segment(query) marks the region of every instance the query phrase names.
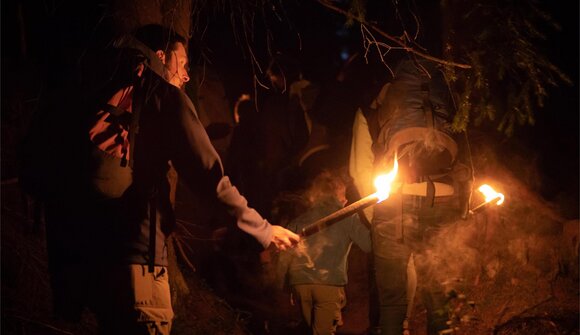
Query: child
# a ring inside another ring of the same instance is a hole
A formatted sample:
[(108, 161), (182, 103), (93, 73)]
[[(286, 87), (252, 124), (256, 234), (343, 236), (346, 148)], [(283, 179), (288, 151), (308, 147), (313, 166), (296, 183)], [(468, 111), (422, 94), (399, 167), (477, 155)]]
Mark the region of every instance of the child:
[[(347, 283), (347, 256), (354, 241), (365, 253), (371, 250), (370, 233), (366, 226), (360, 223), (358, 216), (354, 215), (340, 221), (329, 227), (304, 239), (295, 249), (281, 254), (279, 264), (281, 273), (287, 275), (289, 284), (298, 303), (304, 320), (311, 329), (313, 334), (334, 334), (338, 325), (341, 321), (341, 310), (346, 301), (344, 288)], [(346, 202), (346, 186), (342, 178), (329, 172), (325, 171), (315, 177), (305, 195), (311, 206), (306, 212), (290, 222), (287, 228), (294, 232), (299, 232), (305, 226), (342, 208)]]

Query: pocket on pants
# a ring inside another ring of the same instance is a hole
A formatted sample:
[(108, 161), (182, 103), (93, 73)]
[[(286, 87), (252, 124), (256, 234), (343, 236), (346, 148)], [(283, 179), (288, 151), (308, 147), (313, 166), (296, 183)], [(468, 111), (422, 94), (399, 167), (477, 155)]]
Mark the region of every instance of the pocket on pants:
[(134, 294), (134, 304), (137, 305), (148, 304), (152, 300), (153, 292), (153, 283), (151, 279), (152, 275), (147, 271), (146, 266), (140, 265), (131, 265), (131, 283)]
[(132, 281), (134, 296), (134, 309), (139, 312), (139, 320), (143, 321), (168, 322), (172, 320), (174, 315), (171, 304), (170, 290), (167, 270), (165, 267), (155, 266), (155, 272), (149, 272), (146, 265), (137, 265), (132, 267)]

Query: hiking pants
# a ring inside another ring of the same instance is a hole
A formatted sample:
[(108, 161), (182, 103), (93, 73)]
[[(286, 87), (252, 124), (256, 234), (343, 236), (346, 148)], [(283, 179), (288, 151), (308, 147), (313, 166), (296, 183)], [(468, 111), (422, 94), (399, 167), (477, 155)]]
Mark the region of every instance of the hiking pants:
[(154, 272), (148, 272), (148, 265), (135, 264), (114, 266), (103, 269), (101, 274), (96, 275), (92, 293), (93, 308), (99, 324), (99, 334), (120, 335), (124, 334), (141, 335), (170, 335), (174, 313), (172, 309), (167, 267), (155, 266)]
[(394, 195), (382, 204), (376, 206), (372, 229), (373, 249), (377, 284), (380, 306), (380, 326), (382, 335), (401, 335), (403, 331), (403, 324), (407, 316), (408, 299), (407, 295), (408, 269), (410, 258), (414, 255), (418, 284), (424, 304), (427, 309), (428, 334), (436, 334), (440, 330), (446, 329), (447, 313), (445, 306), (445, 296), (436, 274), (433, 259), (433, 254), (429, 244), (429, 237), (437, 233), (437, 228), (450, 218), (450, 208), (447, 199), (439, 199), (432, 208), (425, 209), (424, 198), (415, 196)]
[(335, 334), (338, 323), (341, 321), (341, 309), (345, 306), (346, 300), (345, 291), (343, 286), (338, 286), (314, 284), (301, 284), (293, 287), (304, 320), (311, 329), (313, 335), (328, 335)]

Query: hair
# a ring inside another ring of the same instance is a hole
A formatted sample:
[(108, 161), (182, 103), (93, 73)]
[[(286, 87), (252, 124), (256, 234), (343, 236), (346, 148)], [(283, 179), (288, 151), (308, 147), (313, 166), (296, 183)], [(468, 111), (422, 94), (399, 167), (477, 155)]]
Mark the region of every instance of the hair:
[(253, 116), (255, 116), (257, 112), (256, 110), (255, 103), (253, 100), (244, 100), (239, 102), (237, 106), (237, 110), (240, 120), (245, 120), (239, 122), (247, 122), (251, 120), (252, 120)]
[(301, 69), (299, 61), (294, 57), (290, 55), (285, 54), (278, 52), (272, 58), (269, 63), (268, 67), (267, 72), (273, 75), (284, 78), (284, 79), (288, 85), (299, 78), (301, 73)]
[(347, 177), (342, 170), (323, 170), (313, 179), (306, 193), (306, 199), (312, 204), (327, 201), (333, 199), (339, 199), (345, 197), (348, 182)]
[(176, 43), (182, 43), (184, 46), (187, 45), (187, 41), (184, 37), (177, 33), (175, 31), (157, 24), (150, 24), (138, 28), (134, 33), (135, 38), (154, 51), (161, 50), (165, 52), (175, 50)]

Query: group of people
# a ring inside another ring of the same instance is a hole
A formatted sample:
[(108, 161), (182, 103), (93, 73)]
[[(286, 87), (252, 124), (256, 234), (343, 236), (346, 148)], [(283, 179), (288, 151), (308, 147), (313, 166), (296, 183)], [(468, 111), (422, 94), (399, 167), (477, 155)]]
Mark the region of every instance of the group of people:
[[(88, 278), (86, 288), (88, 305), (96, 314), (101, 334), (170, 334), (173, 316), (168, 276), (167, 241), (175, 226), (167, 174), (170, 164), (175, 168), (182, 182), (193, 191), (221, 202), (236, 219), (238, 228), (252, 236), (265, 248), (272, 246), (281, 251), (280, 269), (287, 274), (305, 320), (314, 334), (333, 334), (341, 322), (341, 309), (344, 305), (348, 254), (353, 242), (366, 252), (372, 252), (380, 307), (380, 334), (402, 335), (415, 289), (415, 265), (419, 274), (429, 264), (415, 264), (413, 256), (429, 249), (423, 238), (428, 228), (453, 219), (456, 212), (453, 193), (436, 184), (434, 203), (426, 204), (429, 181), (422, 176), (405, 175), (413, 164), (401, 164), (402, 182), (423, 185), (423, 194), (399, 192), (389, 201), (369, 212), (350, 217), (314, 235), (301, 239), (299, 232), (306, 225), (342, 207), (347, 203), (348, 189), (355, 185), (361, 195), (373, 193), (370, 179), (383, 167), (386, 159), (371, 150), (376, 141), (372, 136), (372, 119), (362, 112), (369, 107), (377, 109), (384, 100), (388, 87), (384, 80), (389, 72), (377, 77), (377, 69), (342, 71), (331, 85), (322, 85), (306, 80), (295, 63), (278, 56), (268, 69), (272, 85), (278, 91), (260, 104), (259, 117), (252, 117), (254, 102), (244, 100), (239, 105), (240, 131), (244, 122), (257, 122), (270, 131), (258, 134), (254, 142), (262, 144), (262, 155), (251, 159), (255, 153), (243, 147), (233, 148), (255, 133), (247, 129), (234, 135), (232, 149), (256, 167), (239, 171), (246, 163), (231, 164), (226, 170), (240, 189), (234, 186), (196, 113), (194, 105), (182, 89), (188, 80), (186, 40), (174, 32), (159, 25), (140, 27), (123, 45), (138, 52), (131, 75), (104, 104), (87, 135), (103, 163), (118, 162), (129, 171), (129, 181), (113, 196), (89, 196), (90, 200), (72, 210), (69, 204), (80, 204), (79, 199), (48, 199), (46, 212), (47, 238), (50, 259), (51, 279), (55, 295), (55, 309), (69, 316), (79, 311), (68, 310), (67, 294), (58, 294), (71, 288), (71, 273)], [(291, 217), (286, 227), (270, 224), (272, 200), (286, 189), (303, 190), (307, 209), (302, 215)], [(429, 335), (445, 328), (444, 293), (430, 277), (423, 281), (429, 294)], [(92, 242), (86, 255), (70, 255), (75, 246), (59, 234), (70, 228)], [(86, 187), (120, 187), (115, 177), (108, 181), (91, 171), (94, 180)], [(348, 165), (350, 175), (335, 173)], [(115, 121), (127, 114), (133, 115), (124, 123)], [(332, 115), (338, 109), (352, 112)], [(105, 171), (118, 171), (117, 167)]]
[[(407, 334), (415, 297), (418, 292), (428, 312), (427, 325), (429, 335), (448, 329), (448, 296), (434, 265), (437, 257), (432, 241), (441, 227), (464, 216), (470, 193), (470, 170), (463, 161), (466, 156), (460, 139), (452, 138), (445, 124), (452, 118), (453, 109), (442, 72), (431, 64), (412, 59), (400, 61), (396, 71), (400, 77), (390, 81), (384, 64), (361, 64), (361, 58), (353, 57), (331, 83), (315, 83), (298, 76), (287, 76), (286, 94), (295, 101), (273, 111), (260, 110), (264, 118), (284, 112), (301, 117), (308, 131), (307, 139), (295, 141), (302, 150), (273, 150), (275, 155), (293, 153), (294, 160), (268, 171), (275, 176), (299, 176), (292, 186), (302, 191), (302, 197), (295, 205), (303, 211), (299, 215), (289, 211), (291, 217), (286, 227), (297, 234), (307, 225), (338, 210), (349, 201), (374, 193), (373, 177), (388, 171), (397, 159), (399, 166), (397, 181), (399, 186), (389, 200), (346, 219), (312, 236), (304, 237), (297, 247), (281, 254), (278, 265), (279, 279), (289, 287), (302, 313), (303, 319), (313, 334), (334, 334), (342, 322), (341, 310), (346, 302), (344, 288), (347, 283), (347, 261), (349, 251), (353, 243), (372, 255), (370, 332), (393, 335)], [(411, 126), (396, 135), (394, 115), (401, 115)], [(420, 110), (421, 119), (418, 124), (404, 113), (406, 109)], [(271, 75), (273, 85), (281, 87), (279, 71)], [(339, 172), (341, 167), (349, 169), (346, 176)], [(279, 193), (277, 188), (268, 198)], [(286, 174), (289, 168), (296, 173)]]

